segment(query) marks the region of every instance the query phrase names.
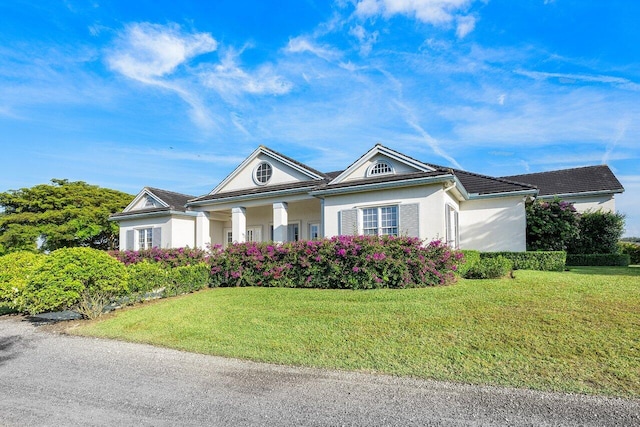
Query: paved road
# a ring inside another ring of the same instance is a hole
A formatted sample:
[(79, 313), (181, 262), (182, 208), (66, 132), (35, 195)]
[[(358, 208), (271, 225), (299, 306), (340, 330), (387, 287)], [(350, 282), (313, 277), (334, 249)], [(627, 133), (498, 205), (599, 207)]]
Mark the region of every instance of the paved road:
[(462, 385), (385, 376), (277, 366), (192, 354), (149, 346), (97, 339), (74, 337), (45, 332), (18, 317), (0, 318), (0, 425), (6, 426), (177, 425), (285, 426), (289, 425), (410, 426), (440, 425), (445, 426), (494, 425), (525, 426), (564, 425), (623, 426), (640, 425), (640, 400), (613, 399)]

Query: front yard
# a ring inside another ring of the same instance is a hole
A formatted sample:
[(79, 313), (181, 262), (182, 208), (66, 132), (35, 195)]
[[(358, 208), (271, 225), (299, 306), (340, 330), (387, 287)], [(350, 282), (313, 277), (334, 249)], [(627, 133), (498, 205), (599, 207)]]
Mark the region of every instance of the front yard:
[(185, 296), (145, 304), (72, 329), (71, 333), (149, 343), (194, 352), (277, 363), (375, 372), (471, 383), (515, 386), (557, 391), (605, 394), (632, 397), (640, 397), (640, 268), (576, 268), (562, 273), (518, 271), (514, 280), (462, 280), (453, 286), (402, 290), (371, 290), (367, 291), (267, 288), (215, 288)]

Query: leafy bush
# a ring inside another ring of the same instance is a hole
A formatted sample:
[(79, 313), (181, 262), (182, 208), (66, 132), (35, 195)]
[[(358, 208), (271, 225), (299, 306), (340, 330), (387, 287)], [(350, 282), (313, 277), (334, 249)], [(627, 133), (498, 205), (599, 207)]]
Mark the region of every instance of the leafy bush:
[(83, 295), (88, 296), (102, 294), (110, 300), (128, 293), (127, 280), (127, 272), (125, 266), (121, 263), (102, 251), (88, 248), (64, 248), (55, 251), (48, 255), (40, 268), (30, 279), (24, 290), (24, 309), (32, 314), (48, 311), (62, 310), (71, 308), (80, 301)]
[(20, 311), (24, 311), (23, 292), (30, 279), (45, 261), (44, 255), (31, 252), (22, 251), (16, 252), (0, 257), (0, 302), (6, 304), (11, 308)]
[(171, 267), (185, 266), (199, 264), (207, 261), (208, 256), (208, 252), (202, 249), (192, 248), (162, 249), (155, 247), (147, 250), (131, 251), (132, 250), (121, 251), (109, 251), (110, 255), (117, 259), (126, 265), (135, 264), (146, 261), (152, 263), (159, 263)]
[(600, 211), (588, 211), (581, 214), (579, 221), (579, 235), (569, 245), (567, 251), (573, 254), (609, 254), (618, 253), (618, 243), (624, 231), (625, 217), (619, 213)]
[(619, 242), (619, 251), (620, 253), (629, 255), (630, 259), (630, 263), (635, 265), (640, 264), (640, 244), (624, 242)]
[(480, 260), (472, 265), (465, 274), (464, 277), (468, 279), (492, 279), (505, 277), (512, 272), (513, 266), (513, 262), (505, 257), (500, 255), (493, 257), (481, 257)]
[(630, 258), (628, 254), (568, 254), (566, 262), (567, 266), (618, 266), (627, 267), (630, 263)]
[(399, 288), (444, 285), (454, 281), (456, 268), (463, 254), (451, 250), (439, 240), (423, 246), (419, 239), (405, 237), (349, 236), (340, 236), (316, 241), (301, 241), (282, 244), (260, 243), (246, 243), (231, 245), (224, 249), (216, 248), (211, 260), (211, 286), (265, 286), (364, 289), (379, 288)]
[(566, 202), (557, 198), (550, 202), (542, 201), (537, 201), (531, 202), (526, 205), (526, 229), (527, 251), (566, 251), (569, 244), (578, 237), (579, 230), (578, 226), (579, 216), (572, 203)]
[(462, 261), (458, 269), (458, 274), (464, 277), (467, 271), (475, 264), (480, 261), (480, 251), (474, 250), (460, 250), (464, 257), (460, 260)]
[(168, 268), (158, 263), (153, 263), (145, 261), (128, 265), (127, 269), (129, 277), (129, 298), (131, 302), (144, 300), (145, 295), (153, 291), (158, 291), (163, 290), (171, 284), (170, 272)]
[(488, 258), (502, 256), (512, 261), (514, 270), (527, 270), (550, 271), (564, 271), (565, 267), (566, 253), (562, 251), (539, 251), (533, 252), (484, 252), (480, 254), (481, 258)]
[(194, 265), (175, 267), (169, 271), (169, 282), (164, 292), (164, 296), (173, 296), (193, 292), (205, 288), (209, 285), (210, 273), (210, 269), (208, 264), (202, 263)]

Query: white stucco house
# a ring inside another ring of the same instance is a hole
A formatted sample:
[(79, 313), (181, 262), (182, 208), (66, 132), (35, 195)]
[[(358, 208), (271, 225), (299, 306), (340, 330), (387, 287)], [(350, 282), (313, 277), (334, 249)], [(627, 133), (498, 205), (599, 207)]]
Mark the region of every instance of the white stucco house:
[(379, 144), (362, 155), (343, 171), (324, 173), (261, 145), (208, 194), (198, 197), (147, 187), (121, 212), (110, 217), (120, 225), (120, 250), (135, 250), (155, 247), (174, 248), (187, 246), (205, 248), (210, 244), (228, 245), (233, 242), (258, 241), (274, 241), (278, 242), (353, 234), (406, 235), (426, 240), (444, 239), (451, 247), (487, 251), (526, 251), (525, 200), (537, 197), (552, 198), (556, 195), (574, 203), (578, 210), (597, 209), (615, 210), (615, 194), (623, 192), (623, 187), (606, 165), (506, 177), (492, 177), (425, 163)]

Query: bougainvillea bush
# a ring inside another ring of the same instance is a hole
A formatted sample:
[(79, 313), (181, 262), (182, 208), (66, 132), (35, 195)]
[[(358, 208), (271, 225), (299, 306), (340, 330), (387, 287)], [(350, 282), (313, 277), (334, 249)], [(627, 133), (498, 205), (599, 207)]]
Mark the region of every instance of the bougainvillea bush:
[(117, 259), (126, 265), (136, 264), (145, 261), (152, 263), (159, 263), (169, 267), (174, 267), (194, 265), (206, 262), (209, 255), (207, 251), (201, 249), (193, 248), (162, 249), (155, 247), (150, 249), (134, 251), (130, 250), (120, 251), (109, 251), (110, 255)]
[(339, 236), (329, 239), (293, 242), (281, 244), (251, 242), (231, 245), (225, 249), (214, 247), (210, 258), (212, 286), (266, 286), (353, 289), (403, 288), (445, 285), (456, 281), (455, 272), (463, 255), (459, 252), (453, 251), (439, 240), (423, 245), (421, 240), (407, 237)]

